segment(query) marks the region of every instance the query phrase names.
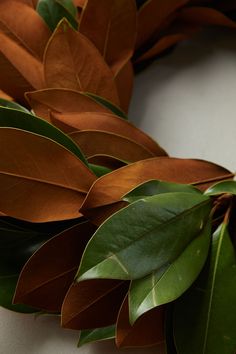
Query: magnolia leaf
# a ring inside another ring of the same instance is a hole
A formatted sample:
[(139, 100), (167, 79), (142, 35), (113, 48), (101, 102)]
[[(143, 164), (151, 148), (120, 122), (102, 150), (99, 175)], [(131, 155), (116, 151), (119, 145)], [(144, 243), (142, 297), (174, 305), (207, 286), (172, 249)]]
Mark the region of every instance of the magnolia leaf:
[(84, 130), (100, 130), (120, 135), (130, 139), (145, 147), (150, 151), (156, 156), (164, 156), (168, 154), (149, 136), (136, 127), (131, 123), (115, 115), (110, 113), (90, 112), (85, 112), (83, 113), (51, 113), (51, 119), (52, 123), (67, 133), (71, 133), (75, 131)]
[(120, 106), (123, 111), (127, 114), (129, 109), (129, 106), (131, 99), (133, 91), (134, 74), (133, 67), (131, 61), (128, 61), (115, 76), (115, 81), (117, 88), (120, 102)]
[[(42, 60), (45, 48), (51, 34), (51, 32), (37, 12), (31, 7), (26, 4), (26, 3), (13, 0), (1, 0), (0, 5), (0, 26), (3, 32), (17, 42), (26, 49), (37, 58)], [(16, 17), (16, 13), (21, 15), (17, 16)]]
[(115, 105), (111, 102), (100, 96), (90, 93), (85, 93), (86, 97), (87, 96), (96, 102), (103, 107), (107, 109), (114, 114), (119, 117), (127, 120), (128, 118), (124, 112), (117, 106)]
[(77, 14), (77, 10), (75, 6), (74, 5), (72, 0), (39, 0), (37, 6), (37, 11), (51, 30), (54, 31), (54, 30), (59, 22), (64, 18), (66, 18), (71, 25), (72, 25), (74, 29), (78, 29), (78, 23), (76, 18)]
[(77, 113), (86, 112), (103, 112), (107, 113), (111, 111), (104, 106), (92, 99), (88, 96), (80, 92), (72, 90), (66, 89), (57, 89), (53, 88), (51, 89), (47, 89), (31, 92), (26, 93), (26, 97), (30, 105), (37, 116), (44, 118), (50, 122), (51, 120), (50, 116), (50, 112), (63, 112), (67, 113), (72, 112), (79, 112)]
[(225, 193), (229, 194), (236, 195), (236, 181), (224, 181), (216, 184), (207, 189), (204, 194), (210, 196), (218, 195), (221, 194)]
[[(23, 112), (16, 111), (15, 109), (11, 109), (0, 107), (0, 127), (9, 127), (16, 128), (41, 135), (54, 141), (63, 146), (76, 155), (84, 164), (88, 166), (86, 159), (77, 145), (66, 135), (61, 131), (55, 127), (44, 120), (36, 117), (26, 110)], [(9, 108), (18, 107), (18, 105), (13, 101)], [(0, 103), (1, 104), (2, 99)]]
[(211, 208), (211, 200), (201, 194), (185, 193), (166, 193), (144, 198), (133, 203), (115, 214), (101, 225), (88, 244), (83, 255), (79, 269), (76, 278), (78, 282), (85, 279), (103, 278), (131, 280), (141, 278), (155, 270), (168, 264), (178, 257), (192, 240), (203, 228), (208, 219)]
[[(0, 98), (0, 111), (2, 106), (3, 107), (4, 107), (20, 111), (23, 111), (25, 113), (31, 114), (30, 113), (26, 108), (15, 102), (7, 100), (7, 99)], [(8, 113), (5, 110), (3, 111), (6, 113)]]
[(55, 221), (78, 218), (80, 214), (78, 210), (88, 190), (95, 179), (94, 174), (73, 154), (62, 146), (51, 140), (45, 137), (21, 130), (13, 128), (2, 128), (0, 130), (0, 148), (1, 152), (0, 169), (0, 191), (1, 195), (0, 206), (0, 210), (7, 215), (27, 221), (38, 222)]
[(116, 345), (119, 347), (142, 347), (147, 346), (158, 345), (159, 349), (163, 352), (164, 342), (164, 333), (163, 329), (164, 317), (164, 308), (160, 307), (148, 312), (137, 320), (135, 324), (132, 327), (129, 322), (129, 316), (128, 301), (127, 297), (126, 297), (121, 307), (117, 321), (116, 338)]
[(87, 158), (99, 154), (106, 154), (114, 157), (124, 161), (133, 162), (146, 159), (155, 156), (150, 151), (143, 146), (138, 144), (134, 141), (123, 136), (112, 133), (106, 132), (99, 130), (86, 130), (82, 131), (76, 132), (70, 134), (70, 136), (76, 143), (84, 153)]
[(96, 164), (109, 169), (110, 171), (110, 172), (115, 169), (120, 168), (128, 164), (126, 162), (111, 156), (107, 155), (94, 155), (89, 158), (88, 157), (88, 162), (94, 164)]
[(94, 226), (88, 222), (83, 222), (71, 228), (52, 238), (34, 253), (22, 269), (18, 282), (14, 299), (14, 303), (22, 303), (51, 312), (60, 312), (61, 306), (65, 296), (72, 282), (78, 267), (82, 253), (89, 239), (95, 230)]
[(91, 329), (110, 326), (114, 324), (116, 321), (120, 307), (128, 290), (129, 282), (104, 279), (90, 280), (72, 284), (64, 300), (62, 308), (62, 326), (67, 328), (76, 329)]
[(170, 302), (175, 300), (183, 294), (193, 283), (199, 274), (203, 267), (207, 257), (210, 243), (211, 229), (211, 225), (209, 222), (200, 233), (183, 251), (178, 258), (144, 278), (132, 281), (129, 293), (129, 310), (131, 325), (142, 315), (148, 311), (156, 307)]
[(1, 89), (19, 102), (25, 102), (24, 94), (26, 90), (30, 91), (36, 89), (40, 89), (44, 87), (43, 68), (42, 63), (32, 55), (28, 52), (21, 46), (6, 35), (4, 33), (0, 33), (1, 48), (0, 49), (0, 73)]
[(95, 208), (115, 203), (121, 200), (123, 196), (140, 184), (150, 180), (155, 179), (171, 182), (193, 184), (202, 189), (205, 189), (216, 181), (233, 178), (234, 175), (224, 168), (212, 163), (206, 161), (189, 159), (183, 159), (164, 157), (158, 157), (141, 161), (129, 165), (115, 171), (99, 179), (94, 183), (87, 196), (82, 206), (81, 210), (83, 214), (92, 216), (89, 210)]
[(132, 56), (134, 48), (136, 35), (136, 7), (135, 0), (115, 0), (111, 1), (103, 0), (87, 0), (86, 4), (82, 12), (79, 28), (79, 31), (82, 33), (93, 42), (115, 74), (121, 69)]
[(200, 194), (201, 192), (197, 189), (191, 185), (181, 184), (166, 182), (156, 180), (152, 180), (141, 184), (132, 190), (122, 198), (123, 200), (128, 202), (131, 203), (135, 201), (146, 197), (164, 193), (178, 192), (195, 193)]
[(112, 172), (112, 169), (105, 167), (106, 166), (101, 166), (98, 164), (89, 163), (89, 167), (97, 177), (100, 177), (106, 175), (108, 173)]
[(72, 29), (66, 20), (62, 20), (58, 25), (49, 42), (45, 51), (44, 60), (44, 66), (45, 78), (47, 87), (63, 88), (67, 88), (83, 92), (90, 92), (101, 96), (119, 105), (119, 100), (117, 91), (112, 72), (103, 59), (101, 55), (94, 45), (86, 37)]
[(189, 291), (178, 300), (175, 306), (174, 319), (174, 332), (177, 351), (183, 354), (187, 354), (191, 353), (195, 354), (233, 354), (236, 348), (235, 325), (236, 303), (236, 259), (235, 250), (230, 239), (227, 228), (227, 224), (223, 222), (215, 232), (213, 236), (212, 246), (208, 261), (204, 269), (197, 280)]
[(115, 338), (115, 331), (116, 327), (115, 325), (111, 325), (111, 326), (100, 328), (88, 330), (83, 330), (80, 332), (80, 336), (78, 344), (78, 347), (80, 347), (85, 344), (101, 341), (108, 340)]

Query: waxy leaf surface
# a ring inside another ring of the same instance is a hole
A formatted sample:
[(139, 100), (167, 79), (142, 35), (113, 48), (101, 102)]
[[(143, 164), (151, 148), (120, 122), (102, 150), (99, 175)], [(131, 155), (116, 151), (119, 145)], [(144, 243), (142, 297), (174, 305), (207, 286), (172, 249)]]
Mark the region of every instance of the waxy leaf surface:
[(210, 196), (211, 196), (228, 193), (226, 194), (229, 194), (236, 195), (236, 181), (224, 181), (216, 184), (207, 189), (204, 194)]
[(80, 336), (78, 344), (78, 347), (81, 347), (82, 345), (94, 342), (102, 341), (111, 339), (115, 338), (115, 331), (116, 327), (115, 325), (111, 325), (111, 326), (100, 328), (89, 330), (83, 330), (80, 332)]

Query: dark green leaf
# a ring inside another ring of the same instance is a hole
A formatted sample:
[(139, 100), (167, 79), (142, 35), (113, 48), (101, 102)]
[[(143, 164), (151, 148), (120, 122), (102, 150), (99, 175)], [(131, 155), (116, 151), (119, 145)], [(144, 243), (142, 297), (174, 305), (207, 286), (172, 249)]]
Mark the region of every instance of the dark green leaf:
[(114, 105), (114, 104), (100, 96), (98, 96), (94, 94), (88, 93), (84, 93), (84, 95), (89, 97), (94, 100), (94, 101), (107, 108), (113, 113), (117, 116), (118, 116), (126, 120), (128, 120), (128, 118), (124, 112), (118, 107)]
[(230, 181), (226, 181), (220, 182), (212, 186), (206, 190), (204, 194), (210, 196), (211, 196), (228, 193), (229, 194), (236, 195), (236, 181), (232, 181), (234, 180)]
[(106, 167), (102, 166), (101, 166), (94, 164), (89, 163), (89, 167), (94, 173), (97, 177), (100, 177), (107, 174), (108, 173), (112, 172), (112, 170)]
[(89, 166), (84, 156), (77, 145), (73, 141), (73, 140), (66, 135), (60, 130), (46, 121), (28, 113), (2, 107), (0, 107), (0, 127), (11, 127), (16, 128), (34, 133), (49, 138), (54, 141), (65, 147), (73, 153), (87, 166)]
[(130, 203), (148, 196), (159, 195), (157, 194), (176, 192), (196, 193), (200, 194), (201, 192), (197, 189), (190, 185), (184, 184), (179, 184), (155, 180), (151, 180), (151, 181), (146, 182), (138, 186), (123, 197), (122, 199)]
[(78, 23), (76, 19), (77, 14), (77, 10), (75, 6), (74, 5), (72, 0), (39, 0), (38, 4), (37, 5), (37, 11), (42, 18), (43, 18), (45, 22), (52, 31), (56, 28), (59, 22), (64, 18), (66, 18), (73, 28), (77, 30), (78, 28)]
[(129, 308), (131, 325), (141, 316), (148, 311), (156, 307), (173, 301), (182, 295), (192, 284), (196, 279), (203, 267), (206, 260), (209, 248), (211, 232), (211, 225), (209, 221), (204, 229), (200, 233), (183, 251), (178, 258), (144, 278), (132, 281), (129, 293)]
[(93, 342), (102, 341), (111, 339), (115, 338), (115, 325), (110, 326), (96, 329), (88, 330), (83, 330), (80, 332), (80, 336), (78, 344), (78, 347), (80, 347), (85, 344)]
[(6, 100), (1, 98), (0, 99), (0, 106), (9, 108), (18, 110), (22, 111), (26, 113), (30, 113), (26, 108), (22, 106), (15, 102)]
[(216, 231), (213, 236), (212, 245), (207, 264), (197, 280), (189, 291), (177, 301), (174, 314), (174, 330), (177, 352), (183, 354), (234, 354), (236, 349), (236, 338), (235, 334), (236, 322), (236, 255), (227, 229), (227, 225), (224, 222)]
[(186, 193), (167, 193), (155, 196), (144, 198), (131, 204), (125, 208), (116, 213), (102, 224), (88, 244), (83, 256), (77, 276), (78, 281), (85, 279), (101, 278), (120, 279), (138, 279), (165, 265), (178, 257), (192, 240), (204, 227), (208, 219), (211, 208), (211, 199), (200, 194)]

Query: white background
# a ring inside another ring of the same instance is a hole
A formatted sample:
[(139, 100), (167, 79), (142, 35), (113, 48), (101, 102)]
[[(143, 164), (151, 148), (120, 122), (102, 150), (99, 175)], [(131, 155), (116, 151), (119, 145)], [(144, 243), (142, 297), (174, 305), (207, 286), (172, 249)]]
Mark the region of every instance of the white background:
[[(172, 156), (202, 158), (218, 163), (234, 171), (236, 171), (236, 33), (228, 30), (218, 31), (211, 30), (195, 37), (191, 42), (182, 43), (170, 56), (161, 59), (136, 77), (134, 95), (130, 112), (130, 119), (155, 138), (168, 152)], [(76, 346), (78, 337), (77, 331), (64, 330), (60, 328), (57, 319), (50, 317), (41, 317), (36, 319), (32, 316), (16, 314), (0, 308), (0, 354), (112, 354), (116, 353), (145, 354), (160, 354), (156, 348), (151, 348), (142, 350), (117, 350), (112, 343), (103, 343), (88, 345), (77, 350)]]

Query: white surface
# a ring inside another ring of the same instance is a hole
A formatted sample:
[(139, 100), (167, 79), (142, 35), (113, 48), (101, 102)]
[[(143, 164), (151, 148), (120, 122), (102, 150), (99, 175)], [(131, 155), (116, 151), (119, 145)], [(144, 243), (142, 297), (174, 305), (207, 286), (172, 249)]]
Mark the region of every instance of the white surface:
[[(190, 43), (181, 44), (173, 54), (160, 60), (137, 76), (133, 102), (130, 112), (133, 121), (137, 122), (140, 127), (151, 134), (172, 156), (204, 158), (223, 165), (231, 169), (236, 170), (236, 80), (236, 33), (228, 31), (210, 32), (206, 35), (197, 37)], [(158, 350), (154, 348), (141, 350), (123, 350), (119, 351), (110, 343), (102, 343), (94, 345), (88, 345), (77, 350), (76, 346), (78, 338), (78, 332), (60, 329), (57, 319), (49, 317), (42, 317), (35, 320), (33, 316), (21, 315), (0, 308), (0, 354), (111, 354), (115, 353), (146, 354), (158, 354)]]

